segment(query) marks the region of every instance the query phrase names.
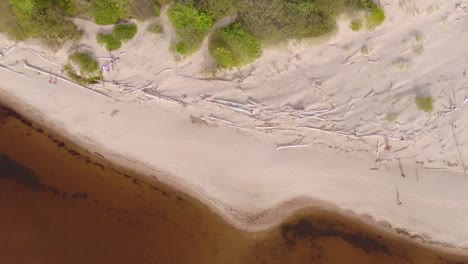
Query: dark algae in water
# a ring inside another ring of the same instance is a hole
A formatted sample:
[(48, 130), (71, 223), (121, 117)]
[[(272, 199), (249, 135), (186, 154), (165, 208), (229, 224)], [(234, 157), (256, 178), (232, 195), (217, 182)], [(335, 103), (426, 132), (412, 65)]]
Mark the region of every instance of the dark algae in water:
[(239, 231), (226, 223), (208, 208), (193, 198), (159, 182), (160, 175), (155, 174), (144, 177), (106, 162), (101, 154), (89, 152), (35, 124), (6, 108), (0, 108), (0, 263), (151, 263), (215, 264), (224, 263), (260, 264), (273, 263), (429, 263), (468, 263), (466, 258), (431, 249), (405, 239), (376, 230), (359, 221), (325, 210), (312, 209), (299, 212), (280, 225), (264, 232), (250, 233)]

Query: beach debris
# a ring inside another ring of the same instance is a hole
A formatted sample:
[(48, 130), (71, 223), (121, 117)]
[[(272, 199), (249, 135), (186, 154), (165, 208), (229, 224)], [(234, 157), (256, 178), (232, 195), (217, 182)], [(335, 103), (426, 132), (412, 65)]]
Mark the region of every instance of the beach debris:
[(402, 205), (402, 203), (400, 199), (400, 195), (399, 192), (398, 187), (394, 187), (396, 188), (396, 195), (397, 205)]
[(308, 144), (300, 143), (296, 141), (295, 142), (283, 144), (275, 144), (275, 148), (278, 150), (282, 149), (297, 148), (306, 147), (310, 146)]
[(465, 176), (468, 176), (467, 171), (466, 165), (461, 151), (460, 148), (458, 140), (456, 136), (455, 130), (456, 126), (453, 122), (451, 127), (452, 129), (452, 133), (455, 143), (456, 146), (458, 151), (459, 157), (462, 167), (463, 171)]
[(406, 177), (404, 172), (403, 169), (402, 163), (400, 158), (398, 158), (400, 173), (403, 178), (405, 178)]
[(420, 182), (419, 174), (417, 168), (415, 168), (415, 174), (417, 182)]

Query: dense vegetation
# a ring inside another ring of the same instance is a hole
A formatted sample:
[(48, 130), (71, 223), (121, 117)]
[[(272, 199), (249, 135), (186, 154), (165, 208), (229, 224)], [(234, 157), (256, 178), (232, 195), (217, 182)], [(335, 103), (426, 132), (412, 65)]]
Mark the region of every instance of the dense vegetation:
[(78, 40), (82, 34), (69, 18), (73, 17), (80, 17), (94, 20), (97, 24), (104, 25), (114, 24), (120, 21), (132, 18), (143, 20), (152, 18), (157, 16), (162, 4), (167, 4), (169, 0), (0, 0), (0, 32), (4, 32), (12, 38), (18, 40), (24, 40), (30, 38), (39, 38), (53, 48), (59, 47), (67, 41), (74, 40)]
[(210, 51), (218, 66), (225, 68), (230, 68), (247, 64), (252, 62), (260, 56), (261, 52), (261, 46), (257, 39), (255, 39), (252, 35), (245, 31), (241, 24), (237, 23), (230, 26), (225, 27), (218, 30), (214, 33), (210, 46)]
[(76, 27), (73, 23), (64, 17), (73, 13), (74, 7), (69, 0), (2, 0), (0, 3), (0, 31), (4, 32), (16, 40), (24, 40), (31, 37), (36, 37), (42, 39), (46, 43), (53, 48), (61, 46), (65, 41), (72, 40), (76, 40), (80, 38), (82, 33)]
[[(133, 18), (144, 20), (158, 16), (162, 5), (173, 3), (167, 14), (177, 33), (177, 39), (173, 45), (174, 51), (186, 57), (199, 49), (216, 21), (228, 16), (236, 17), (235, 26), (227, 26), (216, 31), (213, 36), (210, 51), (220, 67), (230, 68), (248, 63), (258, 57), (261, 52), (259, 47), (293, 38), (305, 38), (318, 36), (333, 32), (336, 27), (336, 18), (343, 13), (355, 14), (364, 11), (365, 15), (353, 19), (350, 25), (353, 30), (359, 30), (365, 25), (370, 31), (385, 21), (385, 12), (372, 0), (172, 0), (0, 0), (0, 31), (5, 32), (12, 37), (19, 40), (35, 37), (42, 39), (52, 46), (58, 47), (68, 40), (78, 39), (82, 34), (69, 18), (75, 16), (94, 20), (97, 24), (106, 25), (121, 23)], [(136, 26), (117, 26), (112, 34), (100, 34), (97, 38), (98, 42), (106, 46), (107, 50), (115, 50), (121, 47), (123, 41), (131, 39), (136, 33)], [(161, 27), (155, 24), (148, 31), (161, 32)]]
[(137, 26), (134, 24), (127, 23), (129, 24), (121, 24), (115, 25), (113, 30), (111, 34), (102, 34), (102, 33), (97, 35), (97, 42), (105, 46), (107, 50), (111, 51), (119, 49), (122, 45), (122, 43), (130, 40), (136, 35), (137, 31)]
[(367, 14), (361, 19), (357, 19), (350, 25), (355, 30), (360, 30), (365, 22), (368, 29), (372, 29), (384, 22), (385, 16), (382, 8), (370, 0), (254, 0), (176, 0), (174, 5), (169, 11), (169, 17), (175, 28), (179, 38), (174, 47), (175, 51), (184, 56), (189, 55), (198, 49), (215, 21), (230, 15), (237, 15), (236, 26), (230, 26), (216, 31), (210, 45), (210, 52), (220, 67), (229, 68), (246, 64), (257, 58), (260, 52), (257, 48), (261, 45), (276, 43), (293, 38), (303, 38), (314, 37), (333, 32), (336, 27), (336, 18), (344, 12), (353, 13), (364, 10)]
[(179, 40), (173, 47), (177, 53), (185, 56), (190, 54), (199, 49), (204, 39), (209, 32), (213, 24), (213, 19), (209, 14), (199, 10), (191, 3), (185, 4), (177, 3), (168, 11), (169, 18), (173, 25), (177, 33)]
[(101, 77), (101, 72), (99, 68), (99, 64), (98, 63), (91, 53), (87, 52), (75, 52), (69, 56), (69, 62), (64, 66), (64, 70), (67, 75), (74, 81), (82, 85), (87, 85), (95, 83), (99, 81)]

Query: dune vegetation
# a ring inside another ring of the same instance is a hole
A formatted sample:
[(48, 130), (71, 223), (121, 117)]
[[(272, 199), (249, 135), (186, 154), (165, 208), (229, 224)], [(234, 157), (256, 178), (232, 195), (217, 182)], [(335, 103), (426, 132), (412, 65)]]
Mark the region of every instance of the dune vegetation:
[[(214, 22), (228, 16), (236, 17), (235, 25), (229, 25), (214, 32), (209, 49), (218, 66), (222, 68), (230, 68), (247, 64), (255, 60), (260, 55), (262, 46), (286, 41), (293, 38), (297, 39), (315, 37), (334, 32), (336, 28), (336, 20), (339, 15), (346, 12), (351, 13), (358, 11), (364, 11), (365, 15), (362, 19), (366, 24), (368, 29), (373, 29), (384, 21), (385, 15), (383, 9), (371, 0), (313, 0), (290, 1), (284, 0), (259, 0), (255, 1), (247, 0), (176, 0), (174, 4), (169, 11), (169, 17), (175, 28), (179, 39), (176, 43), (174, 50), (185, 57), (198, 50)], [(355, 31), (361, 29), (363, 22), (351, 25)]]
[[(119, 49), (124, 41), (130, 40), (136, 33), (136, 27), (126, 23), (130, 19), (145, 20), (157, 17), (163, 5), (170, 4), (168, 15), (177, 35), (172, 48), (177, 54), (186, 57), (197, 51), (210, 33), (215, 22), (227, 17), (231, 18), (234, 24), (224, 26), (214, 31), (210, 43), (209, 50), (218, 67), (223, 68), (237, 67), (250, 63), (259, 57), (263, 46), (284, 42), (288, 40), (315, 37), (334, 32), (336, 28), (336, 19), (342, 13), (357, 14), (364, 14), (349, 24), (353, 30), (359, 30), (365, 25), (368, 30), (373, 30), (385, 20), (384, 10), (372, 0), (258, 0), (254, 1), (250, 0), (5, 0), (0, 2), (0, 30), (16, 40), (24, 40), (28, 38), (39, 38), (53, 47), (59, 47), (68, 40), (78, 40), (82, 34), (69, 18), (78, 17), (91, 20), (100, 25), (116, 25), (112, 34), (99, 34), (96, 39), (109, 50)], [(150, 31), (161, 32), (161, 27), (154, 27)]]

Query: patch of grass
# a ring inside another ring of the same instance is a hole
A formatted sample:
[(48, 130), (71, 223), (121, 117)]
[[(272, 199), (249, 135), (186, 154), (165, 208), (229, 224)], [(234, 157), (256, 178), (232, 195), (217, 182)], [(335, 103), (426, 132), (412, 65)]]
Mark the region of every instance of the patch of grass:
[(136, 35), (137, 31), (137, 26), (134, 24), (119, 24), (115, 26), (112, 34), (115, 39), (118, 40), (125, 42), (130, 40)]
[(78, 65), (79, 69), (84, 73), (91, 73), (95, 72), (99, 70), (99, 65), (98, 63), (93, 57), (90, 53), (84, 52), (76, 52), (69, 56), (69, 60)]
[(421, 55), (424, 51), (424, 47), (423, 45), (418, 43), (419, 44), (413, 44), (412, 47), (413, 51), (418, 55)]
[(204, 39), (209, 32), (213, 24), (213, 20), (210, 15), (202, 11), (197, 10), (192, 4), (185, 4), (177, 3), (171, 7), (168, 12), (169, 18), (175, 29), (178, 38), (178, 42), (173, 47), (176, 52), (183, 56), (187, 56), (199, 49)]
[(405, 59), (401, 58), (398, 58), (393, 62), (393, 66), (398, 69), (401, 70), (411, 70), (415, 67), (410, 62)]
[(358, 19), (354, 19), (356, 20), (352, 20), (350, 24), (350, 28), (354, 31), (358, 31), (362, 29), (363, 25), (363, 24), (362, 20)]
[(417, 96), (415, 100), (415, 102), (418, 108), (419, 109), (421, 110), (429, 113), (433, 111), (433, 107), (434, 99), (430, 96)]
[(366, 22), (368, 29), (373, 29), (382, 24), (386, 18), (385, 13), (382, 7), (378, 6), (377, 6), (370, 8), (370, 12), (366, 17)]
[(105, 46), (108, 51), (113, 51), (118, 49), (122, 46), (122, 42), (119, 40), (115, 39), (113, 35), (111, 34), (98, 34), (97, 37), (97, 42), (102, 45), (106, 45)]
[(153, 22), (148, 25), (147, 30), (148, 32), (156, 34), (162, 34), (164, 32), (163, 27), (159, 22)]
[(217, 30), (214, 35), (210, 44), (210, 52), (219, 67), (226, 68), (230, 68), (245, 65), (254, 61), (261, 55), (261, 45), (254, 37), (243, 29), (241, 24), (237, 23)]
[(93, 7), (93, 14), (95, 22), (99, 25), (109, 25), (117, 23), (120, 20), (126, 18), (130, 16), (131, 8), (129, 0), (95, 0)]
[(90, 53), (86, 52), (75, 52), (69, 56), (69, 62), (64, 66), (64, 70), (67, 75), (75, 82), (86, 86), (90, 84), (96, 83), (100, 80), (101, 76), (101, 71), (98, 63), (94, 57)]

